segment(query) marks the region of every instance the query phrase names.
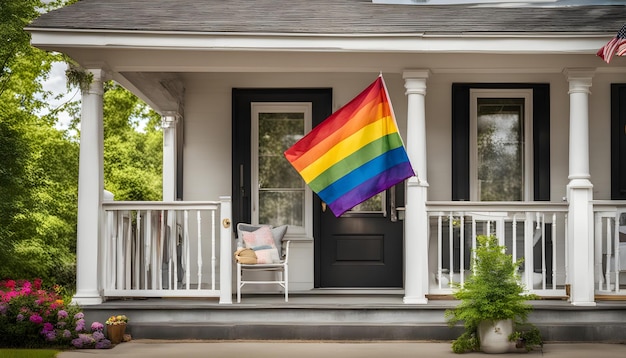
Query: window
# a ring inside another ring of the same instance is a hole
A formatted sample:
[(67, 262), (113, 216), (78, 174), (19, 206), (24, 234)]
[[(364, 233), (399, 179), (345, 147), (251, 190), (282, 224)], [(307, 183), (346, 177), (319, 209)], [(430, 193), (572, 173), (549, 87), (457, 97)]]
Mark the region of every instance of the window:
[[(456, 83), (452, 87), (452, 200), (523, 200), (550, 201), (550, 89), (548, 84)], [(506, 171), (519, 173), (514, 180), (509, 180), (506, 196), (490, 197), (484, 191), (493, 193), (502, 184), (492, 181), (507, 174), (496, 175), (488, 170), (494, 169), (499, 160), (510, 164)], [(478, 125), (482, 121), (485, 128), (480, 138), (492, 141), (482, 145), (482, 157), (479, 159), (478, 136)], [(498, 106), (502, 106), (508, 120), (492, 123), (495, 120), (493, 116)], [(481, 175), (482, 184), (479, 191), (479, 166), (487, 168)], [(503, 146), (507, 142), (508, 149), (495, 150), (495, 144)], [(504, 140), (506, 132), (510, 139)], [(488, 134), (497, 129), (497, 134)], [(494, 153), (501, 154), (491, 158)], [(516, 195), (522, 199), (514, 199)]]
[(252, 190), (252, 222), (277, 226), (286, 224), (290, 226), (290, 233), (305, 233), (307, 229), (311, 227), (310, 214), (312, 199), (312, 193), (300, 176), (285, 158), (283, 153), (311, 129), (311, 119), (312, 107), (311, 103), (265, 103), (251, 103), (251, 138), (252, 160), (251, 164)]
[(532, 105), (531, 90), (489, 90), (475, 89), (471, 90), (470, 117), (470, 176), (471, 200), (478, 201), (521, 201), (530, 200), (528, 193), (532, 193), (532, 162), (526, 159), (532, 159), (532, 132), (530, 128), (532, 122), (529, 113), (529, 109)]

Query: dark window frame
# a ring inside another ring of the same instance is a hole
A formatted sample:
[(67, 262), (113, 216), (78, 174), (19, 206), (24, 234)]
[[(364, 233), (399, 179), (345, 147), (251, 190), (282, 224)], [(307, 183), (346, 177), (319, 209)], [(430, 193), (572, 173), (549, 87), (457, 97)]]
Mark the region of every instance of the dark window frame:
[(532, 115), (533, 127), (533, 195), (534, 201), (550, 201), (550, 84), (499, 83), (453, 83), (452, 89), (452, 200), (459, 201), (470, 201), (470, 89), (531, 89), (533, 101)]
[(626, 200), (626, 84), (611, 84), (611, 200)]
[(251, 102), (312, 102), (312, 119), (313, 125), (320, 122), (332, 113), (332, 88), (232, 88), (232, 204), (233, 230), (239, 222), (251, 223), (251, 106)]

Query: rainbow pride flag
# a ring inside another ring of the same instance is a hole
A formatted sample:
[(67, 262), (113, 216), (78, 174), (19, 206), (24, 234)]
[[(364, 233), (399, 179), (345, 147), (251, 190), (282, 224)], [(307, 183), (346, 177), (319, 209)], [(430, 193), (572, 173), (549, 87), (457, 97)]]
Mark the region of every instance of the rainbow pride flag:
[(415, 175), (397, 128), (396, 121), (383, 78), (379, 76), (370, 86), (344, 106), (335, 112), (291, 147), (283, 154), (310, 187), (328, 206), (337, 217), (362, 202), (404, 180)]

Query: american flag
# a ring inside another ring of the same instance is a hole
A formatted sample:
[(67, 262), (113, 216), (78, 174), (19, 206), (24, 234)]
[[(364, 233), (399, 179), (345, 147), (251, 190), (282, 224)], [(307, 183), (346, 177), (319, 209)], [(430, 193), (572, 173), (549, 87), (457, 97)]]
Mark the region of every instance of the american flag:
[(615, 53), (619, 56), (623, 56), (626, 52), (626, 25), (624, 25), (619, 31), (615, 37), (604, 46), (598, 50), (597, 55), (601, 57), (605, 62), (609, 63)]

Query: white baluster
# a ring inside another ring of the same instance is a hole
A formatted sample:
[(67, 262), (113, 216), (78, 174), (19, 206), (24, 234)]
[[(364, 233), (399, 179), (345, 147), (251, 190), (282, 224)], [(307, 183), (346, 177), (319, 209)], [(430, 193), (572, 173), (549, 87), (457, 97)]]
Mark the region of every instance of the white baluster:
[(555, 212), (552, 215), (552, 289), (556, 291), (557, 271), (557, 254), (556, 256), (557, 250), (557, 216)]
[(449, 224), (448, 222), (449, 230), (449, 281), (451, 285), (454, 281), (454, 277), (453, 276), (454, 272), (453, 257), (454, 259), (453, 252), (453, 247), (454, 243), (453, 238), (453, 216), (451, 211), (448, 218)]
[(124, 289), (132, 289), (132, 258), (133, 253), (132, 251), (133, 247), (132, 232), (133, 228), (132, 223), (132, 211), (125, 211), (124, 214), (127, 218), (128, 221), (127, 226), (127, 232), (125, 236), (125, 250), (124, 254), (125, 258), (125, 262), (124, 266), (125, 276)]
[(211, 209), (211, 243), (212, 241), (211, 252), (211, 289), (214, 290), (216, 289), (216, 265), (217, 261), (216, 254), (216, 226), (217, 228), (216, 219), (216, 211)]
[[(606, 228), (606, 233), (605, 238), (607, 249), (607, 264), (606, 281), (607, 285), (606, 289), (611, 291), (611, 283), (612, 265), (610, 261), (612, 257), (612, 248), (611, 229), (612, 225), (610, 223), (610, 218), (605, 218)], [(615, 260), (612, 261), (615, 262)]]
[(197, 224), (198, 228), (197, 229), (198, 233), (197, 238), (197, 258), (198, 274), (197, 272), (198, 280), (198, 284), (197, 289), (199, 290), (201, 289), (202, 279), (202, 269), (203, 265), (202, 254), (202, 248), (201, 241), (202, 243), (201, 224), (202, 221), (201, 216), (201, 211), (197, 209)]
[(619, 293), (619, 274), (622, 269), (620, 262), (620, 255), (619, 232), (619, 212), (613, 220), (615, 223), (615, 229), (612, 231), (615, 233), (613, 242), (615, 245), (615, 255), (613, 255), (615, 263), (615, 293)]
[(134, 261), (135, 263), (134, 267), (135, 267), (134, 283), (133, 287), (136, 289), (140, 289), (141, 273), (141, 247), (142, 249), (141, 240), (141, 212), (138, 210), (136, 214), (137, 219), (136, 222), (136, 228), (135, 249), (135, 257)]
[(546, 277), (547, 273), (546, 260), (546, 246), (545, 223), (545, 214), (541, 213), (538, 218), (541, 222), (541, 249), (542, 253), (541, 258), (542, 280), (542, 289), (546, 290), (546, 283), (547, 279)]
[(534, 242), (534, 235), (535, 225), (533, 225), (533, 217), (531, 212), (526, 212), (526, 215), (524, 227), (524, 261), (525, 283), (526, 287), (530, 290), (534, 289), (533, 281), (534, 271), (534, 260), (533, 256)]
[(124, 216), (122, 211), (116, 211), (117, 221), (117, 238), (116, 236), (117, 243), (115, 267), (116, 273), (116, 280), (115, 289), (125, 289), (125, 264), (124, 245), (125, 241), (124, 222)]
[(438, 284), (440, 290), (442, 287), (442, 260), (443, 262), (442, 253), (442, 216), (440, 213), (438, 216), (438, 221), (437, 240), (438, 244), (437, 245), (438, 254), (437, 255), (437, 266)]
[(159, 226), (160, 230), (159, 241), (159, 246), (157, 262), (158, 269), (157, 272), (157, 289), (162, 291), (163, 287), (163, 264), (164, 254), (166, 239), (165, 211), (161, 209), (159, 217)]
[(189, 268), (190, 262), (189, 237), (189, 225), (188, 210), (184, 210), (184, 236), (183, 247), (185, 254), (184, 253), (185, 260), (184, 264), (185, 270), (185, 279), (186, 289), (189, 290), (190, 288), (190, 272)]
[(460, 228), (460, 282), (463, 286), (465, 279), (465, 259), (464, 261), (465, 253), (465, 245), (464, 222), (464, 217), (465, 215), (462, 211), (460, 214), (459, 226)]

